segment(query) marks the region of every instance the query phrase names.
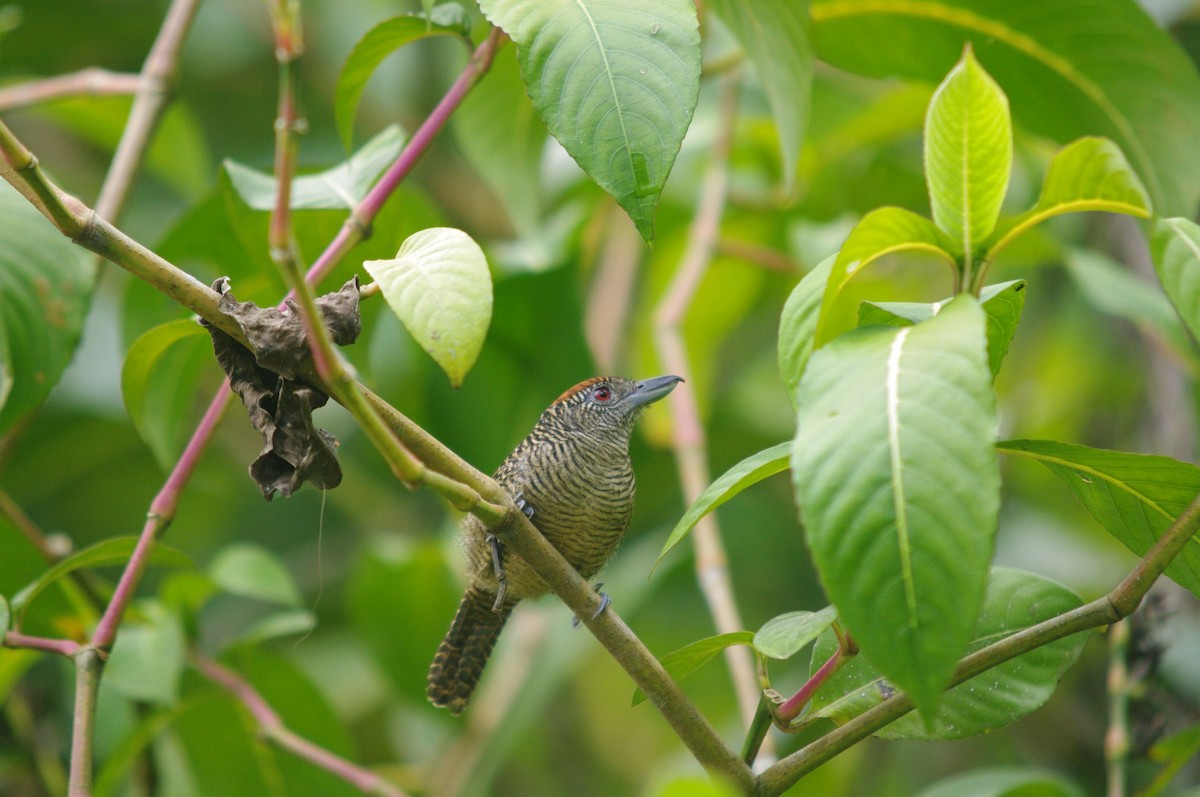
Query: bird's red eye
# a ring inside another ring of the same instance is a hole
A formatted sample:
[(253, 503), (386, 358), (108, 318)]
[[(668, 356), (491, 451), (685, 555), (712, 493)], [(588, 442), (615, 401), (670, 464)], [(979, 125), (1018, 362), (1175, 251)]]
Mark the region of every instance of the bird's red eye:
[(603, 402), (610, 400), (611, 396), (611, 392), (609, 388), (604, 386), (600, 386), (595, 389), (593, 393), (593, 398), (598, 401)]

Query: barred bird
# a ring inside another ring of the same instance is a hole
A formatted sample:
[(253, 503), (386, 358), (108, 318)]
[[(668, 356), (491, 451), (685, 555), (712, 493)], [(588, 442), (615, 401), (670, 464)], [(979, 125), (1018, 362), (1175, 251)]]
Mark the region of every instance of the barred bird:
[[(593, 576), (611, 556), (626, 533), (632, 513), (636, 485), (628, 448), (633, 426), (642, 409), (670, 393), (681, 377), (663, 376), (637, 382), (619, 377), (597, 377), (581, 382), (564, 393), (544, 411), (533, 429), (497, 470), (493, 477), (547, 539), (585, 579)], [(429, 701), (458, 715), (465, 709), (499, 634), (517, 601), (547, 593), (548, 586), (521, 558), (503, 546), (474, 515), (467, 515), (460, 526), (460, 540), (468, 561), (469, 584), (447, 634), (437, 652), (426, 679)]]

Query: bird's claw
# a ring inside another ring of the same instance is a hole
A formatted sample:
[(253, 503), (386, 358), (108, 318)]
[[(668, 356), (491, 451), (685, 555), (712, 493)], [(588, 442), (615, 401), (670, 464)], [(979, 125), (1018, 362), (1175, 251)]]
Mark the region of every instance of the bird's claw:
[(518, 493), (514, 498), (514, 503), (520, 512), (525, 515), (528, 519), (532, 519), (535, 513), (534, 507), (525, 500), (522, 493)]
[[(600, 604), (591, 615), (590, 619), (595, 619), (606, 609), (611, 605), (611, 599), (608, 594), (600, 591), (600, 589), (603, 585), (602, 581), (594, 585), (594, 589), (599, 593), (600, 600)], [(577, 616), (572, 616), (572, 628), (579, 628), (581, 622)]]
[(497, 537), (493, 535), (488, 535), (487, 540), (490, 547), (493, 566), (497, 581), (497, 591), (492, 611), (496, 613), (500, 613), (504, 605), (507, 587), (506, 572), (503, 563), (501, 545)]

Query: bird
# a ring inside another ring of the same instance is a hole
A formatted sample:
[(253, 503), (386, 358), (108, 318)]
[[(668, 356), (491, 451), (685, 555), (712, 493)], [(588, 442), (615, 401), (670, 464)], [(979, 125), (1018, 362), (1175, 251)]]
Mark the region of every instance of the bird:
[[(669, 394), (682, 379), (669, 374), (641, 381), (612, 376), (592, 377), (563, 392), (541, 415), (532, 430), (500, 466), (492, 477), (541, 533), (585, 579), (595, 575), (618, 547), (631, 521), (636, 484), (628, 450), (634, 424), (644, 408)], [(498, 636), (517, 602), (548, 593), (548, 585), (517, 555), (510, 550), (473, 515), (466, 515), (460, 524), (459, 541), (467, 559), (468, 585), (446, 636), (438, 648), (427, 677), (427, 699), (457, 716), (466, 708)], [(596, 616), (608, 606), (608, 597), (604, 594)]]

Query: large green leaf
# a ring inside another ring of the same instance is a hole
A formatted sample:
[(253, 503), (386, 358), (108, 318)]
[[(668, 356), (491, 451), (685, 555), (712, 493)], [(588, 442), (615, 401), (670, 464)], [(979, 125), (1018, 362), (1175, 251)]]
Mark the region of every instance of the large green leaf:
[(135, 605), (135, 620), (124, 622), (112, 650), (104, 671), (105, 683), (132, 700), (168, 705), (177, 700), (179, 680), (185, 664), (185, 640), (182, 626), (178, 618), (158, 602), (142, 602)]
[(924, 252), (946, 259), (955, 269), (959, 264), (952, 252), (956, 245), (946, 234), (927, 218), (899, 207), (883, 207), (872, 211), (863, 217), (848, 236), (837, 256), (828, 278), (815, 333), (816, 345), (823, 345), (843, 327), (842, 320), (834, 317), (837, 299), (848, 282), (854, 275), (875, 260), (886, 255), (906, 251)]
[(945, 778), (919, 793), (916, 797), (1084, 797), (1084, 791), (1075, 784), (1056, 773), (1031, 767), (989, 767), (975, 770)]
[(1037, 201), (1032, 209), (1001, 224), (982, 246), (986, 251), (985, 258), (991, 260), (1012, 240), (1031, 227), (1049, 218), (1069, 212), (1104, 211), (1147, 217), (1150, 209), (1150, 201), (1142, 184), (1118, 147), (1105, 138), (1085, 137), (1071, 143), (1056, 154), (1049, 167)]
[[(1165, 457), (1089, 448), (1085, 446), (1040, 440), (1014, 440), (996, 444), (1001, 453), (1038, 460), (1060, 479), (1104, 528), (1138, 556), (1144, 555), (1200, 492), (1200, 468)], [(1194, 537), (1166, 568), (1166, 575), (1200, 597), (1200, 540)]]
[(758, 0), (752, 3), (741, 0), (710, 0), (708, 5), (733, 32), (757, 73), (774, 117), (783, 156), (784, 181), (789, 191), (793, 183), (809, 109), (814, 60), (807, 4), (807, 0)]
[[(661, 662), (665, 670), (676, 680), (681, 680), (704, 665), (726, 648), (735, 645), (753, 645), (754, 634), (747, 631), (738, 631), (714, 636), (699, 640), (662, 657)], [(646, 695), (639, 689), (635, 689), (631, 704), (635, 706), (645, 701)]]
[(79, 338), (93, 289), (94, 267), (89, 255), (65, 238), (7, 182), (0, 181), (0, 217), (3, 221), (3, 242), (0, 246), (0, 434), (8, 430), (13, 424), (41, 403), (57, 383), (70, 360)]
[(789, 612), (775, 617), (764, 624), (754, 636), (754, 646), (762, 655), (778, 659), (790, 658), (826, 631), (838, 619), (835, 607), (830, 606), (816, 612), (804, 611)]
[(449, 35), (462, 37), (464, 33), (462, 25), (449, 20), (436, 21), (415, 16), (401, 16), (379, 22), (355, 44), (342, 67), (334, 93), (334, 111), (336, 126), (344, 146), (348, 152), (352, 145), (354, 122), (360, 100), (370, 78), (382, 62), (390, 55), (405, 45), (424, 38)]
[(460, 385), (477, 358), (487, 333), (492, 313), (492, 282), (486, 258), (478, 245), (468, 234), (453, 228), (431, 228), (414, 234), (406, 239), (394, 259), (365, 261), (364, 268), (379, 284), (384, 298), (414, 338), (444, 370), (456, 388)]
[(653, 238), (653, 212), (691, 119), (698, 98), (701, 55), (696, 10), (690, 0), (481, 0), (480, 6), (486, 17), (516, 41), (523, 77), (533, 103), (552, 134), (590, 176), (625, 209), (646, 241)]
[[(936, 716), (930, 725), (912, 713), (883, 728), (877, 735), (886, 738), (947, 739), (962, 738), (1006, 726), (1040, 707), (1049, 699), (1066, 670), (1073, 665), (1089, 635), (1087, 631), (1047, 644), (991, 669), (951, 689), (944, 696)], [(965, 653), (973, 652), (1027, 627), (1078, 607), (1082, 601), (1069, 589), (1033, 573), (995, 567), (988, 584), (986, 597)], [(870, 662), (859, 656), (848, 661), (814, 696), (810, 717), (825, 717), (841, 724), (881, 702), (896, 691)], [(810, 668), (813, 673), (837, 650), (838, 640), (829, 632), (819, 639), (813, 651)]]
[(1195, 143), (1200, 137), (1200, 77), (1188, 56), (1133, 0), (1083, 0), (1039, 4), (1035, 14), (1027, 2), (987, 0), (924, 0), (920, 2), (882, 3), (875, 0), (811, 0), (817, 56), (840, 68), (877, 77), (902, 76), (937, 83), (961, 54), (964, 40), (971, 42), (980, 61), (1004, 83), (1016, 122), (1031, 131), (1064, 144), (1086, 134), (1111, 137), (1123, 150), (1144, 182), (1158, 213), (1191, 216), (1200, 192), (1200, 159), (1195, 158)]
[(865, 655), (931, 715), (973, 628), (986, 584), (999, 503), (999, 474), (992, 446), (996, 417), (986, 350), (986, 317), (974, 298), (963, 295), (943, 307), (933, 319), (905, 329), (870, 328), (845, 334), (814, 354), (799, 389), (798, 428), (792, 452), (792, 475), (810, 549), (828, 594)]
[[(393, 125), (381, 131), (345, 162), (321, 172), (297, 177), (292, 181), (291, 206), (293, 210), (340, 209), (353, 209), (365, 195), (375, 181), (400, 153), (406, 140), (406, 134), (398, 127)], [(242, 201), (253, 210), (268, 211), (274, 209), (276, 193), (275, 178), (232, 160), (225, 160), (224, 167), (234, 189)]]
[(748, 487), (788, 468), (791, 443), (785, 442), (747, 457), (724, 473), (701, 493), (678, 522), (665, 543), (656, 563), (672, 548), (687, 535), (703, 517)]
[(287, 568), (268, 550), (252, 543), (236, 543), (219, 552), (208, 567), (208, 574), (213, 583), (227, 593), (292, 607), (299, 607), (302, 601), (299, 590)]
[[(989, 366), (994, 376), (998, 374), (1009, 347), (1024, 308), (1026, 283), (1023, 279), (984, 287), (980, 294), (981, 305), (987, 315), (988, 352)], [(935, 315), (935, 311), (947, 302), (933, 303), (885, 303), (863, 302), (859, 310), (859, 326), (880, 325), (900, 327), (907, 326), (927, 320)]]
[(788, 391), (789, 398), (794, 401), (795, 393), (815, 346), (815, 337), (823, 300), (832, 268), (836, 258), (831, 256), (806, 273), (789, 295), (781, 314), (778, 338), (778, 365), (781, 378)]
[(956, 251), (970, 258), (995, 227), (1010, 178), (1013, 152), (1011, 120), (1006, 97), (1000, 87), (980, 65), (969, 47), (962, 58), (937, 89), (930, 103), (924, 131), (925, 170), (934, 222), (954, 240)]
[(121, 384), (125, 404), (135, 428), (150, 448), (160, 465), (167, 467), (178, 455), (189, 428), (196, 399), (193, 375), (199, 370), (200, 363), (212, 360), (212, 348), (204, 328), (191, 319), (181, 319), (157, 326), (140, 336), (129, 349), (122, 369)]
[(1155, 224), (1152, 241), (1151, 252), (1157, 274), (1166, 294), (1193, 337), (1200, 340), (1200, 226), (1188, 219), (1182, 218), (1159, 219)]

